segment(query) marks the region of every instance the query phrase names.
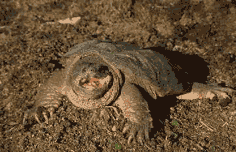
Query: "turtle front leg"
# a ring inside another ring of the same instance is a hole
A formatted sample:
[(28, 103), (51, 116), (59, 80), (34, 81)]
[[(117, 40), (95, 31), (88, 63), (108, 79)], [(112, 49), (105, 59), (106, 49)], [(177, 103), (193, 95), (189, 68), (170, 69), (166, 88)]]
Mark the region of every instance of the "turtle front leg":
[(149, 141), (149, 132), (152, 127), (153, 127), (152, 123), (152, 119), (150, 113), (147, 102), (143, 97), (141, 93), (135, 85), (126, 82), (122, 88), (121, 94), (114, 104), (115, 106), (119, 107), (122, 111), (125, 118), (127, 118), (128, 122), (128, 123), (125, 124), (123, 131), (124, 135), (126, 132), (128, 135), (128, 144), (130, 144), (132, 140), (132, 139), (136, 139), (142, 146), (145, 139)]
[(208, 85), (204, 84), (198, 83), (195, 82), (192, 87), (192, 88), (191, 92), (178, 96), (177, 98), (180, 99), (192, 100), (197, 99), (208, 98), (213, 99), (213, 97), (217, 96), (217, 97), (221, 102), (221, 100), (225, 100), (229, 99), (231, 100), (233, 96), (236, 92), (236, 90), (234, 90), (230, 88), (215, 86)]
[[(53, 114), (56, 108), (57, 109), (61, 103), (62, 97), (66, 95), (66, 91), (64, 91), (66, 87), (64, 86), (63, 85), (63, 79), (64, 81), (63, 73), (64, 71), (60, 70), (62, 71), (57, 72), (43, 84), (38, 88), (38, 92), (36, 96), (35, 97), (35, 102), (32, 108), (27, 110), (24, 115), (23, 120), (23, 124), (25, 125), (27, 124), (27, 120), (31, 118), (32, 116), (40, 125), (41, 123), (38, 113), (42, 114), (43, 118), (44, 118), (46, 123), (48, 124), (49, 119), (47, 115), (47, 112), (49, 112), (51, 120), (52, 118), (53, 120)], [(41, 112), (41, 108), (42, 106), (42, 110)]]

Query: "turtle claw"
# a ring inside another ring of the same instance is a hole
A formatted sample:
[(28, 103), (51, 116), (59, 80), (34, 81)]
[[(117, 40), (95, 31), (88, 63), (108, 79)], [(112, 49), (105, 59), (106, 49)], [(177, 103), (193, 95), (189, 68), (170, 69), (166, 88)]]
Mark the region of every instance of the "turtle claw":
[(40, 124), (41, 124), (41, 123), (36, 113), (34, 116), (36, 121)]
[[(131, 142), (134, 138), (135, 133), (131, 131), (128, 137), (128, 142), (127, 142), (129, 146), (131, 143)], [(127, 133), (130, 127), (130, 126), (126, 124), (122, 132), (123, 134)]]
[(128, 131), (129, 133), (128, 138), (128, 142), (127, 142), (129, 146), (132, 142), (132, 140), (136, 140), (140, 145), (143, 145), (145, 141), (145, 140), (149, 140), (149, 136), (148, 129), (151, 128), (152, 124), (150, 127), (148, 124), (138, 124), (130, 122), (126, 123), (123, 130), (123, 134), (127, 133)]
[(134, 137), (133, 133), (132, 135), (129, 136), (128, 141), (128, 145), (130, 145), (132, 140)]
[(124, 135), (128, 130), (129, 130), (130, 126), (131, 125), (125, 124), (123, 131), (122, 131)]
[(27, 119), (31, 119), (29, 118), (34, 117), (36, 121), (40, 124), (41, 124), (41, 123), (38, 117), (36, 111), (35, 113), (35, 109), (30, 109), (26, 111), (23, 118), (23, 125), (26, 125), (27, 123)]
[(50, 116), (50, 118), (48, 118), (47, 113), (48, 112), (44, 111), (41, 113), (43, 117), (45, 120), (44, 122), (41, 122), (37, 113), (37, 112), (36, 108), (30, 109), (26, 111), (24, 116), (23, 119), (23, 125), (26, 125), (27, 124), (27, 120), (32, 118), (32, 117), (40, 124), (44, 123), (48, 124), (49, 122), (49, 120), (53, 119), (53, 114), (55, 110), (55, 109), (54, 107), (50, 107), (47, 111), (49, 112)]
[[(137, 136), (135, 139), (135, 132), (134, 132), (130, 134), (128, 138), (128, 143), (127, 141), (128, 145), (131, 145), (133, 139), (134, 141), (136, 139), (136, 140), (139, 144), (143, 146), (144, 141), (144, 137), (143, 139), (142, 135), (137, 135)], [(138, 133), (139, 134), (140, 134), (139, 130)], [(141, 132), (142, 132), (142, 131), (141, 130)]]
[[(47, 112), (48, 111), (50, 116), (49, 120), (53, 120), (54, 118), (53, 113), (54, 115), (55, 109), (54, 107), (52, 107), (48, 108)], [(46, 120), (46, 119), (45, 118), (45, 120)]]
[(42, 113), (45, 120), (45, 123), (48, 124), (48, 118), (46, 114), (46, 112), (44, 112)]

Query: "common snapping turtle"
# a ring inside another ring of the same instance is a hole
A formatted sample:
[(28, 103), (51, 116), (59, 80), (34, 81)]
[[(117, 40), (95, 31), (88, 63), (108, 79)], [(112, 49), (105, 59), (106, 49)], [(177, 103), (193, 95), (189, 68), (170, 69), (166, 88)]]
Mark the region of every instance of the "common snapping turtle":
[[(115, 43), (104, 41), (94, 40), (82, 43), (75, 46), (67, 53), (63, 56), (66, 58), (66, 67), (52, 76), (44, 85), (40, 86), (33, 109), (37, 110), (40, 106), (47, 108), (51, 116), (56, 108), (60, 105), (60, 98), (66, 95), (72, 103), (79, 108), (90, 109), (102, 109), (99, 114), (95, 112), (91, 120), (104, 115), (104, 110), (106, 113), (106, 107), (112, 108), (118, 116), (117, 108), (121, 110), (123, 115), (128, 121), (123, 130), (124, 133), (129, 132), (128, 142), (129, 144), (134, 137), (142, 144), (144, 137), (149, 140), (149, 131), (152, 126), (152, 118), (148, 106), (148, 101), (146, 101), (137, 87), (138, 86), (142, 87), (153, 99), (157, 99), (157, 97), (163, 97), (169, 94), (175, 94), (186, 93), (182, 83), (179, 83), (168, 61), (163, 55), (153, 51), (132, 46), (126, 43)], [(210, 98), (216, 95), (220, 98), (231, 98), (227, 94), (232, 95), (233, 89), (210, 86), (198, 83), (193, 83), (192, 90), (189, 94), (179, 96), (179, 98), (186, 99), (195, 99), (201, 97)], [(37, 113), (31, 111), (31, 113), (26, 113), (24, 120), (24, 124), (29, 114), (34, 115), (35, 119), (40, 123)], [(44, 115), (46, 121), (49, 121), (44, 111), (43, 115)]]

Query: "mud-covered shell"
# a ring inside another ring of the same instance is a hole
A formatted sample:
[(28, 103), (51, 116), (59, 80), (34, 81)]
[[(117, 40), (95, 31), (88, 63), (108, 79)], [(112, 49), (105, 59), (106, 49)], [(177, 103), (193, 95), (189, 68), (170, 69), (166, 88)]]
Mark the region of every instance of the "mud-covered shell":
[(76, 62), (84, 56), (91, 55), (95, 55), (101, 57), (102, 60), (110, 66), (114, 73), (118, 78), (119, 84), (123, 83), (122, 77), (119, 71), (125, 76), (125, 81), (131, 83), (139, 85), (143, 88), (155, 99), (159, 96), (160, 98), (171, 92), (174, 91), (183, 89), (182, 84), (178, 84), (178, 80), (176, 79), (175, 75), (170, 66), (167, 59), (161, 54), (157, 52), (150, 50), (145, 50), (124, 42), (120, 42), (116, 43), (108, 41), (91, 40), (74, 46), (71, 50), (64, 55), (65, 57), (69, 57), (67, 60), (67, 71), (68, 75), (71, 71), (70, 70), (74, 63)]

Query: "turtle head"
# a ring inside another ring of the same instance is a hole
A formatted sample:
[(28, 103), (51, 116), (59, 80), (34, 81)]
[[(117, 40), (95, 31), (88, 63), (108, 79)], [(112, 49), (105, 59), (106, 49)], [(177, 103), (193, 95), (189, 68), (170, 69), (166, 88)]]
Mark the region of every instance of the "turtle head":
[(110, 87), (112, 82), (112, 75), (110, 71), (109, 73), (109, 68), (106, 66), (101, 64), (89, 63), (84, 63), (79, 69), (74, 71), (73, 75), (74, 79), (72, 83), (73, 83), (75, 90), (79, 90), (77, 91), (80, 92), (82, 91), (88, 97), (96, 99), (104, 95), (104, 93), (106, 93)]

